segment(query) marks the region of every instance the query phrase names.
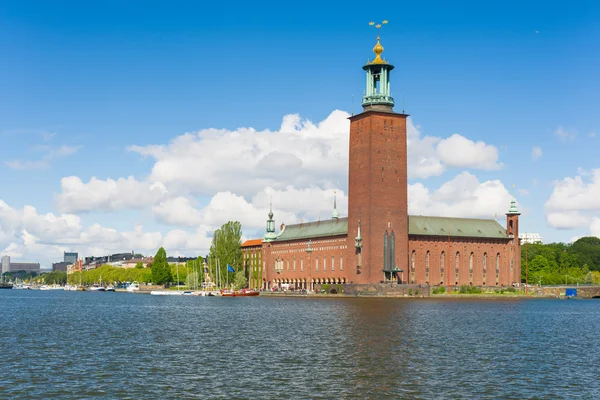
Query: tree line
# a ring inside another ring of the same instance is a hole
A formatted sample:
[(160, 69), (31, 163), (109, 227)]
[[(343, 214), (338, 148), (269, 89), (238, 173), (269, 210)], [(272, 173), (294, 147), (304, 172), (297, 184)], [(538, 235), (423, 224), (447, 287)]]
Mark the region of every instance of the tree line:
[(565, 284), (600, 284), (600, 237), (583, 237), (570, 244), (561, 243), (539, 244), (525, 244), (521, 245), (522, 259), (521, 265), (522, 281), (525, 282), (526, 274), (528, 269), (528, 280), (530, 284), (554, 285)]
[[(89, 285), (102, 282), (106, 283), (137, 282), (169, 285), (173, 283), (185, 285), (189, 287), (200, 287), (207, 279), (221, 287), (228, 286), (238, 288), (243, 288), (247, 286), (247, 279), (242, 264), (241, 239), (242, 234), (241, 223), (237, 221), (229, 221), (214, 232), (205, 270), (205, 258), (199, 257), (195, 260), (187, 261), (185, 265), (168, 264), (166, 250), (161, 247), (157, 252), (151, 264), (146, 266), (139, 262), (135, 268), (126, 269), (109, 265), (104, 265), (92, 270), (77, 272), (70, 274), (68, 279), (70, 284), (80, 284)], [(233, 271), (229, 271), (228, 265)], [(175, 281), (178, 275), (179, 281)]]

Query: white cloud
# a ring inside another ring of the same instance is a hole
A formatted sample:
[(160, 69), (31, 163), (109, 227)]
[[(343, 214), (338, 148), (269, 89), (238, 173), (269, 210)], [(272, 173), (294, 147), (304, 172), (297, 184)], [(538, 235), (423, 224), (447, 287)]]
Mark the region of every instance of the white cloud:
[(83, 183), (79, 177), (71, 176), (60, 179), (62, 192), (55, 196), (57, 207), (61, 212), (75, 213), (94, 210), (111, 211), (122, 209), (140, 209), (156, 203), (166, 197), (168, 193), (164, 185), (159, 182), (151, 183), (138, 181), (133, 177), (102, 180), (92, 177), (88, 183)]
[(508, 210), (512, 197), (509, 192), (501, 182), (496, 180), (481, 182), (473, 175), (467, 172), (463, 172), (450, 181), (445, 183), (437, 189), (432, 191), (420, 183), (409, 185), (409, 213), (416, 215), (448, 216), (459, 217), (491, 218), (503, 216)]
[(590, 132), (588, 135), (589, 138), (594, 138), (596, 137), (596, 133), (594, 132)]
[[(349, 114), (336, 110), (324, 120), (315, 124), (295, 114), (284, 116), (279, 131), (257, 131), (251, 128), (240, 128), (235, 131), (208, 129), (175, 137), (168, 145), (129, 146), (129, 150), (156, 160), (147, 181), (138, 181), (133, 178), (101, 181), (95, 178), (84, 185), (78, 177), (68, 177), (61, 180), (62, 192), (56, 196), (60, 211), (77, 212), (100, 209), (110, 211), (126, 208), (138, 208), (155, 205), (155, 214), (167, 223), (175, 223), (164, 217), (166, 208), (173, 206), (174, 202), (194, 195), (207, 196), (230, 192), (247, 200), (267, 188), (278, 191), (302, 190), (315, 187), (324, 190), (347, 187)], [(407, 122), (409, 178), (426, 178), (442, 174), (449, 167), (471, 168), (488, 170), (500, 168), (497, 148), (482, 142), (474, 142), (459, 135), (445, 139), (429, 136), (422, 137), (410, 118)], [(160, 186), (161, 190), (147, 194), (152, 184)], [(188, 225), (195, 221), (195, 216), (188, 220)]]
[(556, 228), (570, 229), (587, 225), (591, 222), (596, 213), (600, 211), (600, 203), (598, 200), (600, 197), (600, 168), (589, 171), (580, 170), (578, 176), (565, 178), (561, 181), (554, 181), (554, 190), (545, 204), (547, 222), (552, 226)]
[(496, 147), (487, 144), (481, 141), (475, 142), (468, 139), (458, 134), (454, 134), (450, 138), (441, 140), (436, 149), (441, 161), (450, 166), (462, 168), (470, 168), (488, 170), (502, 169), (503, 164), (498, 162), (498, 151)]
[(588, 225), (592, 218), (588, 216), (577, 211), (564, 211), (562, 212), (547, 212), (546, 217), (547, 223), (551, 226), (558, 229), (572, 229), (584, 227)]
[[(57, 159), (64, 158), (76, 153), (82, 146), (70, 146), (66, 145), (56, 146), (50, 146), (45, 145), (33, 147), (34, 151), (42, 152), (38, 160), (11, 160), (5, 161), (5, 165), (12, 169), (19, 170), (28, 170), (49, 168), (52, 162)], [(49, 140), (54, 136), (46, 136), (49, 134), (44, 134), (44, 140)]]
[(600, 237), (600, 218), (596, 217), (594, 217), (591, 222), (590, 225), (590, 234), (593, 236)]
[(21, 210), (14, 209), (0, 199), (0, 255), (10, 255), (14, 261), (23, 261), (40, 262), (43, 268), (49, 268), (52, 262), (61, 261), (64, 251), (78, 251), (81, 256), (102, 255), (121, 252), (135, 251), (153, 255), (159, 247), (164, 246), (170, 255), (205, 255), (210, 245), (210, 233), (213, 229), (208, 226), (199, 226), (193, 231), (176, 230), (164, 233), (156, 231), (147, 233), (141, 225), (137, 225), (130, 231), (120, 232), (114, 229), (95, 224), (83, 231), (80, 218), (72, 214), (38, 214), (34, 207), (26, 206)]
[(567, 141), (571, 141), (575, 139), (576, 137), (576, 133), (575, 131), (571, 129), (567, 129), (561, 126), (560, 126), (555, 130), (554, 135), (556, 136), (562, 141), (566, 142)]
[(532, 150), (531, 154), (531, 158), (534, 162), (535, 161), (542, 157), (543, 153), (541, 148), (539, 147), (533, 147)]

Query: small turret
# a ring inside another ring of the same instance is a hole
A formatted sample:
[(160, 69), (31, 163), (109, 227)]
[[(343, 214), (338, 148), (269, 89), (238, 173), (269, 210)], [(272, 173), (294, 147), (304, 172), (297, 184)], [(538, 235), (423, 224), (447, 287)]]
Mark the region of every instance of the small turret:
[(332, 219), (339, 219), (339, 214), (337, 210), (336, 199), (336, 193), (334, 190), (334, 202), (332, 215)]
[(360, 221), (359, 219), (358, 223), (358, 227), (357, 236), (355, 239), (355, 248), (357, 249), (361, 249), (362, 247), (362, 240), (360, 226), (361, 228)]
[(277, 235), (275, 233), (275, 226), (273, 218), (274, 215), (272, 211), (272, 203), (270, 203), (270, 209), (268, 215), (269, 219), (267, 221), (266, 232), (264, 237), (264, 241), (269, 242), (275, 239), (276, 239)]

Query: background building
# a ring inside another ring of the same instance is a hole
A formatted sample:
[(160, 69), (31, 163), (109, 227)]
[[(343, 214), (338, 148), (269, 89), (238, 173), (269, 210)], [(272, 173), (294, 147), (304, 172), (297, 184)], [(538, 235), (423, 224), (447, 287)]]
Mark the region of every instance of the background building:
[(67, 271), (68, 266), (74, 264), (73, 262), (68, 262), (62, 261), (64, 262), (53, 263), (52, 266), (52, 271)]
[(4, 273), (9, 272), (10, 258), (8, 255), (4, 255), (2, 258), (1, 265), (1, 273)]
[(76, 252), (64, 252), (64, 257), (63, 262), (67, 263), (72, 264), (78, 261), (78, 253)]
[(541, 244), (543, 243), (543, 239), (539, 233), (530, 233), (526, 232), (524, 233), (520, 233), (519, 236), (520, 243), (523, 244), (529, 243), (530, 244), (534, 244), (538, 243)]

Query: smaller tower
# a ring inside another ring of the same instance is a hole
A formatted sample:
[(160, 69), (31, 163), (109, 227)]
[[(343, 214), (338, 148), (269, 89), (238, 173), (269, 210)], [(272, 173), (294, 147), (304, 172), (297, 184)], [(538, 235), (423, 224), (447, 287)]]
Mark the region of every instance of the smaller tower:
[(336, 191), (334, 191), (334, 202), (332, 215), (332, 219), (339, 219), (339, 214), (337, 210), (336, 201)]
[(509, 280), (506, 284), (521, 283), (521, 255), (519, 235), (519, 218), (520, 214), (517, 209), (516, 202), (513, 197), (509, 210), (506, 214), (507, 218), (507, 234), (511, 239), (509, 242), (509, 251), (508, 255), (509, 263)]
[(272, 211), (272, 203), (270, 203), (270, 208), (268, 216), (269, 218), (267, 221), (266, 232), (264, 237), (264, 241), (269, 242), (274, 240), (277, 236), (275, 233), (275, 226), (273, 217), (274, 215)]
[(509, 210), (506, 214), (507, 218), (507, 235), (514, 236), (518, 241), (519, 226), (518, 228), (519, 217), (520, 213), (519, 213), (516, 205), (516, 201), (513, 199), (510, 206)]

